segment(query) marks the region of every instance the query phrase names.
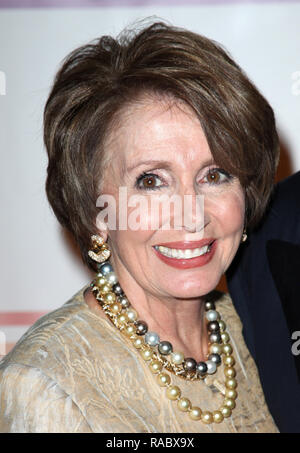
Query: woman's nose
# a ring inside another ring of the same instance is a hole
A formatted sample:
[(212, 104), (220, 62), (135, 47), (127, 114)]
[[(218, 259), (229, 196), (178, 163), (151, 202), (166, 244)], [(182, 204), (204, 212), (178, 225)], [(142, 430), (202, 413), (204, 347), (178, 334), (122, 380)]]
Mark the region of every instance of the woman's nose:
[(183, 230), (190, 232), (203, 232), (205, 223), (207, 222), (205, 211), (204, 195), (197, 193), (194, 187), (188, 186), (190, 187), (183, 187), (180, 194), (181, 202), (182, 206), (181, 213), (181, 219), (176, 218), (177, 224), (181, 224)]

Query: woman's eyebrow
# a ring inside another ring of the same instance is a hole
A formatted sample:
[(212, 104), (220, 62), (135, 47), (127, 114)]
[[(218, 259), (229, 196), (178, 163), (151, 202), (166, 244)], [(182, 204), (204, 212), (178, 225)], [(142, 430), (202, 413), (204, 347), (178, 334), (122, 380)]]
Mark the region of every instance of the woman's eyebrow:
[[(127, 170), (126, 170), (128, 173), (137, 168), (143, 165), (155, 165), (155, 166), (163, 168), (170, 169), (172, 168), (172, 164), (170, 162), (166, 161), (159, 160), (155, 160), (151, 159), (153, 160), (147, 160), (139, 162), (127, 168)], [(215, 162), (213, 158), (211, 158), (201, 163), (201, 167), (204, 168), (207, 166), (214, 164)]]
[(167, 161), (155, 160), (144, 160), (146, 161), (142, 161), (127, 168), (127, 172), (130, 172), (135, 169), (143, 165), (154, 165), (158, 167), (162, 167), (166, 168), (171, 169), (172, 165), (168, 162)]

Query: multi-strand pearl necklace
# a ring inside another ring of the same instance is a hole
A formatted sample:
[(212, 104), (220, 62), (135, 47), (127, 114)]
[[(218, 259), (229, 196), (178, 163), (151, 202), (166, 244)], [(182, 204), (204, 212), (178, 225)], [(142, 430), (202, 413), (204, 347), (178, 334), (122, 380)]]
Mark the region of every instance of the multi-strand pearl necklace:
[[(92, 291), (102, 309), (110, 320), (126, 337), (130, 339), (134, 346), (140, 353), (143, 359), (147, 362), (152, 373), (157, 375), (157, 381), (160, 386), (166, 388), (166, 395), (169, 400), (176, 401), (179, 410), (187, 413), (192, 420), (201, 420), (204, 424), (219, 423), (232, 414), (237, 396), (236, 388), (237, 384), (235, 377), (236, 373), (234, 367), (235, 361), (232, 355), (232, 349), (224, 321), (220, 320), (220, 315), (215, 309), (214, 302), (208, 300), (205, 304), (207, 327), (209, 334), (209, 353), (206, 361), (197, 362), (192, 358), (185, 358), (181, 352), (174, 352), (171, 343), (167, 341), (161, 341), (157, 333), (148, 331), (147, 323), (138, 319), (138, 313), (131, 305), (120, 285), (111, 264), (107, 261), (99, 265), (99, 272), (91, 285)], [(189, 380), (206, 380), (207, 377), (216, 373), (218, 367), (222, 362), (222, 354), (224, 370), (225, 386), (215, 380), (215, 385), (224, 397), (221, 407), (214, 411), (203, 411), (197, 406), (193, 406), (190, 400), (182, 396), (180, 388), (172, 384), (170, 375), (164, 372), (164, 369), (182, 378)]]

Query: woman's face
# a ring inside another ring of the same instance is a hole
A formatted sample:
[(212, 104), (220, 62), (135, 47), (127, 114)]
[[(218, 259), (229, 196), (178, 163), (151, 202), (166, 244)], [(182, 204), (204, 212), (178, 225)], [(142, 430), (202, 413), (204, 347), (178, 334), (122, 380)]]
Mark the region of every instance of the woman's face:
[[(109, 226), (107, 232), (112, 253), (112, 263), (121, 283), (126, 282), (127, 287), (139, 287), (154, 297), (191, 298), (205, 295), (216, 287), (222, 275), (228, 268), (239, 246), (243, 230), (245, 205), (244, 192), (238, 180), (221, 169), (215, 164), (199, 120), (189, 108), (181, 104), (168, 104), (162, 101), (149, 100), (131, 107), (122, 118), (120, 126), (111, 135), (105, 148), (111, 157), (111, 163), (106, 172), (103, 185), (104, 193), (112, 195), (116, 201), (117, 224), (115, 229)], [(166, 201), (176, 194), (182, 201), (182, 210), (179, 215), (171, 205), (170, 216), (161, 209), (157, 210), (152, 202), (163, 194)], [(133, 214), (142, 204), (128, 205), (130, 198), (134, 195), (143, 202), (144, 211), (137, 221), (143, 221), (142, 227), (137, 230), (132, 227)], [(123, 224), (126, 206), (119, 196), (119, 186), (127, 190), (127, 220), (126, 229), (119, 229), (119, 214), (122, 209)], [(185, 219), (183, 212), (185, 194), (190, 196), (192, 209), (188, 210)], [(184, 254), (186, 247), (201, 256), (190, 258)], [(198, 206), (203, 206), (203, 212), (196, 214), (196, 196), (198, 196)], [(154, 249), (163, 244), (170, 249)], [(171, 250), (180, 249), (176, 258)], [(190, 241), (185, 244), (173, 244), (181, 241)], [(166, 252), (173, 257), (165, 257)], [(171, 228), (165, 229), (169, 222)], [(174, 222), (176, 216), (176, 229)], [(195, 225), (191, 226), (191, 220)]]

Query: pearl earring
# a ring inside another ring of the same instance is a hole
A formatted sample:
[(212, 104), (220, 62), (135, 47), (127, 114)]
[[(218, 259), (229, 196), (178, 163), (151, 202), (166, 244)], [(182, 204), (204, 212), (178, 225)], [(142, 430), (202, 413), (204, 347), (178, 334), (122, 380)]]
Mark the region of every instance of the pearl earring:
[(246, 229), (244, 229), (242, 236), (241, 242), (245, 242), (246, 241), (248, 236), (247, 237)]

